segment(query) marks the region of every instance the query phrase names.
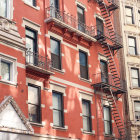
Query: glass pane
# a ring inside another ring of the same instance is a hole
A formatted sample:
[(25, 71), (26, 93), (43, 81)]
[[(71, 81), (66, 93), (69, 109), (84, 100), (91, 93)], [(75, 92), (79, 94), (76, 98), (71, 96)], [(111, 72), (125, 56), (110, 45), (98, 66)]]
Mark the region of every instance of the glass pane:
[(10, 63), (9, 63), (2, 61), (1, 62), (1, 75), (3, 80), (11, 81), (10, 80)]
[(130, 24), (132, 24), (132, 17), (126, 17), (126, 22)]
[(110, 111), (109, 107), (104, 107), (104, 120), (106, 120), (110, 121)]
[(139, 111), (140, 113), (140, 102), (134, 102), (135, 110), (135, 111)]
[(132, 8), (128, 8), (124, 9), (126, 10), (126, 15), (128, 16), (132, 16)]
[(136, 48), (134, 47), (129, 47), (129, 54), (134, 55), (136, 55)]
[(90, 125), (90, 121), (88, 117), (83, 117), (83, 130), (88, 131), (88, 132), (91, 131), (90, 129), (91, 123)]
[(89, 102), (85, 101), (82, 101), (82, 102), (83, 115), (89, 116), (90, 114), (89, 110), (90, 110)]
[(138, 79), (132, 79), (132, 85), (135, 87), (139, 87), (139, 84)]
[(129, 46), (135, 46), (135, 40), (136, 39), (132, 38), (127, 39), (129, 40)]
[[(26, 31), (26, 35), (27, 35), (32, 38), (35, 38), (35, 32), (34, 32), (30, 30), (26, 29), (25, 33)], [(30, 1), (28, 0), (27, 0), (28, 2)], [(33, 0), (31, 0), (31, 1), (32, 1)]]
[(28, 104), (29, 116), (29, 120), (33, 122), (39, 122), (40, 113), (39, 112), (39, 108), (36, 106)]
[(140, 121), (140, 112), (135, 112), (135, 117), (136, 121)]
[(110, 123), (106, 121), (104, 121), (104, 124), (105, 134), (111, 134), (111, 130)]
[(136, 69), (131, 69), (132, 77), (134, 78), (138, 78), (138, 70)]
[(0, 0), (0, 16), (7, 17), (7, 0)]
[(57, 109), (62, 110), (62, 95), (61, 94), (53, 93), (53, 108)]
[(55, 54), (59, 56), (60, 54), (60, 50), (59, 41), (58, 41), (51, 39), (51, 53)]
[(80, 61), (80, 65), (85, 66), (87, 66), (87, 57), (86, 53), (82, 52), (79, 52)]
[(33, 50), (34, 46), (34, 42), (33, 39), (31, 39), (27, 37), (26, 38), (26, 48), (32, 52), (35, 50)]
[(28, 102), (34, 104), (39, 105), (39, 93), (38, 88), (32, 86), (28, 86)]
[(57, 126), (62, 126), (62, 116), (60, 111), (54, 110), (53, 111), (53, 124)]

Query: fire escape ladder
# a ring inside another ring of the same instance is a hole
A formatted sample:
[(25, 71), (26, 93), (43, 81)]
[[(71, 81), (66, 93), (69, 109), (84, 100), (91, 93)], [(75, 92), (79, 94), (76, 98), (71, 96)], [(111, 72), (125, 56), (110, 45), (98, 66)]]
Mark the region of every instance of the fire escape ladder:
[(121, 140), (124, 140), (126, 137), (126, 132), (125, 127), (120, 115), (119, 110), (114, 97), (112, 91), (111, 87), (110, 90), (110, 95), (106, 95), (106, 97), (111, 108), (111, 112), (117, 127)]
[(115, 42), (119, 42), (117, 40), (117, 36), (116, 36), (112, 22), (110, 18), (110, 14), (108, 8), (108, 7), (104, 1), (105, 0), (96, 0), (100, 8), (103, 19), (104, 18), (107, 30), (108, 30), (108, 33), (110, 37), (110, 39), (114, 41), (114, 42), (113, 46), (117, 47), (117, 43)]

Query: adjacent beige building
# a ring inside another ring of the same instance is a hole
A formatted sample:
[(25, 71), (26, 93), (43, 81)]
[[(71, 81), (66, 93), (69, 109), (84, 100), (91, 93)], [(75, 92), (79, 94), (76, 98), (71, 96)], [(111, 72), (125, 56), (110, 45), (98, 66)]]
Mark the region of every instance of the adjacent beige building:
[(140, 0), (120, 0), (120, 22), (121, 20), (120, 26), (123, 39), (123, 44), (124, 48), (121, 51), (121, 58), (120, 56), (121, 63), (122, 81), (126, 81), (126, 85), (127, 93), (126, 93), (124, 102), (125, 108), (126, 120), (127, 127), (126, 127), (128, 139), (133, 140), (140, 140)]

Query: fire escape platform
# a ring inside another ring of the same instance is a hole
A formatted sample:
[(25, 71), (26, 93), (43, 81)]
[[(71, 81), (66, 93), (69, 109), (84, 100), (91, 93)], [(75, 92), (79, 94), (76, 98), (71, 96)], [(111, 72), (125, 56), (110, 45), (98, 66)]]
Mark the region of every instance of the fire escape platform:
[(43, 75), (41, 76), (46, 75), (53, 75), (54, 73), (49, 70), (46, 70), (37, 66), (27, 63), (26, 64), (26, 70), (27, 72), (31, 72), (38, 75)]
[(96, 42), (97, 40), (93, 37), (88, 34), (88, 32), (86, 33), (83, 32), (75, 28), (74, 28), (71, 26), (58, 19), (54, 17), (49, 17), (51, 18), (48, 18), (44, 21), (47, 23), (54, 22), (54, 24), (63, 29), (67, 29), (69, 32), (74, 33), (78, 36), (81, 37), (82, 37), (86, 40), (92, 42), (90, 41)]
[(109, 91), (109, 89), (112, 89), (113, 94), (122, 94), (127, 92), (123, 89), (110, 84), (103, 82), (99, 82), (101, 83), (97, 83), (90, 85), (93, 86), (95, 88), (101, 88), (105, 90)]
[(97, 36), (96, 34), (95, 39), (97, 39), (97, 42), (98, 40), (101, 44), (102, 40), (106, 40), (107, 43), (107, 40), (112, 42), (112, 46), (111, 44), (110, 47), (112, 50), (117, 50), (123, 48), (123, 45), (119, 43), (119, 42), (112, 39), (102, 34), (98, 35)]
[(113, 11), (119, 8), (119, 6), (117, 4), (113, 3), (111, 3), (108, 7), (107, 5), (107, 9), (110, 11)]

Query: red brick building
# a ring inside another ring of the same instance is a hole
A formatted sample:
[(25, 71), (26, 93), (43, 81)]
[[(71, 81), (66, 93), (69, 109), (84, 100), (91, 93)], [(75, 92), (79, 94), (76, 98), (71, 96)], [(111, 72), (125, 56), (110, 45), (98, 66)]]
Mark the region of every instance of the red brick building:
[(123, 120), (123, 96), (124, 90), (120, 79), (118, 59), (116, 53), (122, 47), (120, 39), (114, 31), (113, 22), (113, 13), (118, 7), (113, 0), (26, 0), (0, 0), (0, 59), (0, 116), (0, 137), (4, 140), (50, 140), (54, 139), (65, 140), (93, 140), (116, 139), (125, 139), (125, 132)]

